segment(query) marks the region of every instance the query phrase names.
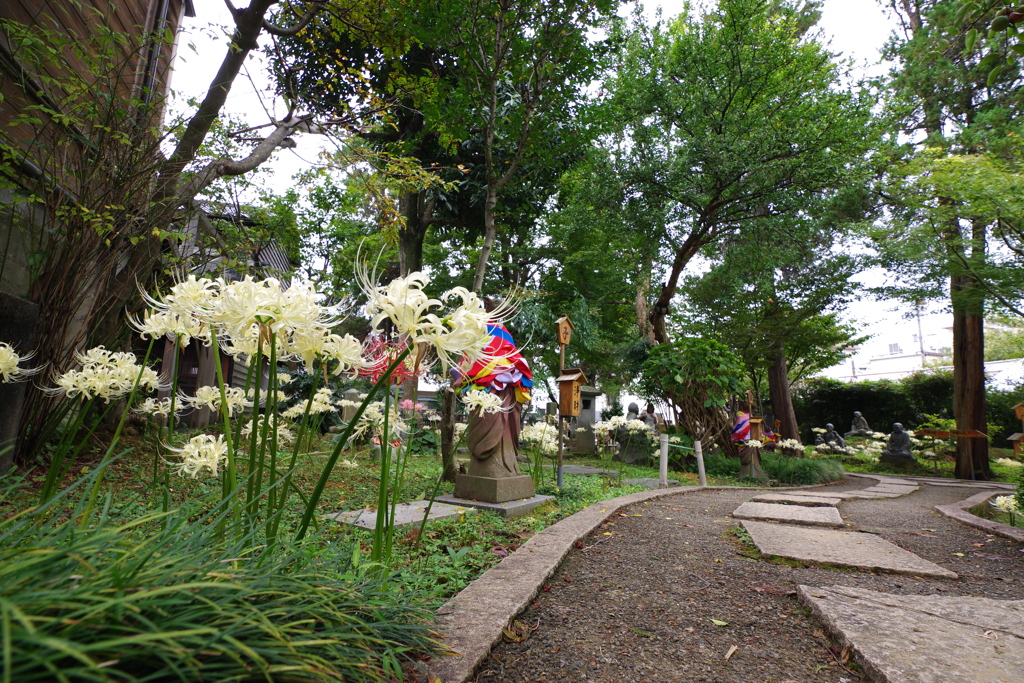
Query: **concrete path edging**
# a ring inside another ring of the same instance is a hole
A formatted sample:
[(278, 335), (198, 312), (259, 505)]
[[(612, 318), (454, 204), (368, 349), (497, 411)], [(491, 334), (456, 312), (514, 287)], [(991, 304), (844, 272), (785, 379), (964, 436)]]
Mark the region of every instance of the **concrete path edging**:
[(978, 529), (1024, 543), (1024, 528), (1015, 527), (982, 518), (967, 512), (968, 509), (980, 504), (997, 495), (1007, 495), (1006, 490), (989, 490), (975, 494), (964, 500), (959, 502), (935, 507), (941, 514)]
[(623, 507), (672, 495), (686, 494), (704, 490), (701, 486), (688, 486), (638, 492), (594, 504), (535, 534), (518, 549), (479, 577), (440, 608), (438, 622), (446, 645), (455, 655), (438, 657), (427, 664), (428, 680), (432, 683), (464, 683), (471, 680), (478, 667), (485, 662), (492, 648), (502, 638), (502, 630), (513, 618), (527, 607), (576, 542), (591, 532), (610, 515)]

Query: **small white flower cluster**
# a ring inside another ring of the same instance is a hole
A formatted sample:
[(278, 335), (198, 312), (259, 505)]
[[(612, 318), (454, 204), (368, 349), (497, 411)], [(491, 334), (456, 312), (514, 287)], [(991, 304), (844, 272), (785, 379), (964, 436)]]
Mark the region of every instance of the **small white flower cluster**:
[(1020, 514), (1024, 513), (1021, 509), (1017, 501), (1015, 496), (999, 496), (993, 501), (992, 506), (1001, 511), (1011, 514)]
[(1024, 464), (1019, 461), (1008, 458), (1000, 458), (996, 460), (996, 463), (1007, 467), (1016, 468), (1021, 468)]
[[(454, 432), (455, 440), (459, 441), (467, 429), (469, 424), (465, 423), (456, 423), (454, 426)], [(522, 432), (520, 436), (522, 439)]]
[[(247, 438), (252, 434), (254, 427), (262, 437), (264, 430), (267, 430), (267, 437), (268, 439), (273, 425), (268, 425), (263, 421), (255, 422), (251, 419), (242, 427), (240, 435)], [(278, 445), (287, 445), (293, 443), (295, 439), (295, 435), (285, 424), (278, 424), (277, 429), (277, 435)]]
[(750, 439), (743, 443), (747, 447), (759, 449), (763, 448), (764, 444), (760, 440)]
[(48, 391), (52, 393), (62, 393), (69, 397), (80, 395), (88, 399), (96, 397), (102, 398), (108, 403), (129, 393), (138, 379), (141, 392), (150, 392), (162, 387), (159, 378), (154, 370), (140, 366), (136, 357), (133, 353), (107, 351), (102, 345), (83, 353), (75, 353), (75, 360), (82, 365), (80, 370), (70, 370), (55, 377), (54, 381), (57, 387)]
[[(511, 311), (506, 307), (489, 313), (478, 295), (462, 287), (457, 287), (447, 291), (438, 298), (430, 298), (423, 290), (430, 281), (430, 276), (418, 271), (392, 281), (387, 286), (376, 285), (376, 272), (371, 272), (364, 263), (357, 267), (356, 277), (361, 289), (368, 299), (364, 312), (371, 317), (371, 327), (379, 332), (381, 323), (386, 319), (392, 322), (400, 336), (411, 346), (426, 344), (433, 348), (444, 370), (458, 364), (464, 355), (471, 361), (481, 357), (482, 350), (490, 339), (487, 329), (488, 324), (499, 324)], [(460, 304), (447, 312), (444, 304), (457, 298)]]
[(635, 420), (626, 420), (623, 425), (623, 426), (632, 436), (641, 432), (650, 430), (649, 426), (644, 421), (633, 419)]
[[(147, 398), (133, 410), (134, 412), (158, 418), (165, 418), (170, 416), (171, 412), (171, 398), (168, 397), (163, 399)], [(180, 414), (188, 407), (180, 401), (176, 401), (174, 407), (175, 415)]]
[[(194, 396), (179, 394), (179, 400), (195, 409), (202, 408), (208, 408), (215, 412), (219, 412), (221, 408), (221, 396), (220, 389), (215, 386), (201, 386), (197, 388)], [(241, 413), (244, 409), (253, 405), (251, 400), (247, 398), (243, 389), (235, 387), (224, 387), (228, 415), (233, 416)]]
[(144, 298), (152, 307), (141, 320), (131, 319), (132, 326), (143, 336), (160, 337), (166, 334), (175, 335), (184, 346), (193, 337), (210, 344), (211, 331), (215, 331), (224, 351), (234, 356), (254, 356), (259, 348), (268, 356), (271, 332), (277, 335), (277, 352), (279, 360), (301, 360), (310, 371), (315, 358), (333, 366), (332, 372), (356, 371), (364, 366), (361, 343), (350, 335), (340, 336), (329, 331), (337, 321), (335, 310), (317, 303), (318, 295), (310, 281), (295, 280), (287, 289), (274, 277), (255, 282), (250, 276), (231, 282), (221, 279), (204, 279), (191, 276), (175, 284), (168, 295), (159, 299), (144, 293)]
[(462, 398), (463, 403), (471, 413), (488, 414), (494, 414), (502, 412), (502, 401), (501, 397), (494, 393), (477, 389), (472, 389), (464, 394)]
[(816, 427), (811, 429), (812, 432), (818, 434), (822, 434), (826, 433), (827, 429), (821, 428)]
[(289, 383), (293, 380), (293, 376), (286, 373), (276, 373), (277, 380), (279, 386), (284, 385)]
[[(369, 404), (360, 417), (353, 432), (353, 436), (357, 438), (371, 436), (380, 438), (383, 434), (385, 417), (384, 402), (378, 401)], [(407, 427), (396, 406), (392, 404), (388, 418), (388, 441), (393, 440), (407, 431)]]
[(786, 439), (778, 442), (777, 447), (784, 451), (797, 451), (802, 452), (804, 448), (803, 444), (797, 439)]
[(520, 442), (527, 448), (535, 448), (542, 452), (551, 453), (557, 452), (558, 446), (558, 430), (554, 425), (550, 425), (544, 422), (539, 422), (535, 424), (528, 425), (521, 430), (520, 435)]
[(218, 475), (220, 464), (227, 459), (227, 446), (222, 435), (214, 436), (205, 434), (201, 434), (191, 438), (189, 442), (181, 449), (168, 449), (179, 454), (183, 461), (177, 465), (178, 473), (183, 476), (187, 475), (195, 478), (205, 469), (209, 470), (211, 476)]
[[(309, 412), (311, 415), (335, 412), (336, 408), (332, 401), (333, 393), (329, 387), (322, 387), (315, 392), (309, 406)], [(301, 401), (282, 412), (282, 416), (293, 419), (300, 418), (304, 415), (306, 408), (307, 401)]]
[(0, 378), (5, 383), (11, 383), (20, 381), (30, 376), (38, 373), (43, 368), (20, 368), (19, 364), (31, 359), (34, 355), (33, 351), (20, 356), (9, 343), (4, 342), (0, 342)]

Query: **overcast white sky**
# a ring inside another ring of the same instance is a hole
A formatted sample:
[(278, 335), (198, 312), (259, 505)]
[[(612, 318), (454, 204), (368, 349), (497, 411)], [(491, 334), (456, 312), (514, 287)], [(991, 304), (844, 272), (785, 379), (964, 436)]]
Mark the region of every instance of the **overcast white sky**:
[[(877, 0), (826, 0), (819, 26), (823, 38), (833, 51), (854, 61), (859, 75), (877, 75), (885, 72), (885, 65), (880, 64), (880, 50), (897, 25)], [(223, 36), (230, 19), (223, 3), (212, 1), (196, 3), (198, 17), (185, 20), (184, 32), (179, 41), (178, 56), (172, 86), (183, 98), (203, 96), (226, 48)], [(259, 55), (250, 57), (247, 74), (235, 82), (226, 107), (227, 111), (256, 124), (267, 122), (265, 109), (273, 107), (274, 100), (267, 91), (268, 87)], [(865, 348), (866, 355), (873, 355), (876, 347), (886, 345), (886, 338), (896, 326), (908, 326), (893, 304), (865, 301), (850, 305), (847, 315), (863, 324), (866, 332), (878, 334), (876, 341)], [(296, 136), (297, 149), (280, 152), (271, 183), (283, 189), (290, 185), (292, 175), (317, 159), (321, 142), (318, 136)], [(670, 0), (663, 2), (649, 2), (647, 11), (653, 17), (654, 7), (661, 5), (664, 18), (675, 17), (683, 7), (683, 0)], [(926, 335), (947, 324), (945, 315), (925, 318)], [(196, 46), (195, 52), (189, 46), (190, 42)], [(878, 274), (867, 277), (877, 280)]]

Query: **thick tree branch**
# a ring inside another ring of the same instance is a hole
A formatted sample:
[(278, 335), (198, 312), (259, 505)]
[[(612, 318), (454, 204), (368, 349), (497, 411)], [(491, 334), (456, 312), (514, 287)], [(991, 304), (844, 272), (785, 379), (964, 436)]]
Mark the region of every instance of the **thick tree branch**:
[(281, 27), (273, 24), (265, 19), (263, 21), (263, 29), (273, 35), (283, 37), (289, 37), (295, 35), (308, 25), (319, 11), (325, 6), (317, 1), (312, 6), (295, 24), (285, 27)]
[(274, 131), (258, 144), (248, 156), (239, 160), (222, 158), (211, 161), (177, 192), (177, 201), (179, 205), (190, 201), (207, 186), (221, 177), (239, 175), (250, 172), (267, 160), (270, 156), (282, 143), (305, 119), (299, 118), (292, 118), (278, 124)]

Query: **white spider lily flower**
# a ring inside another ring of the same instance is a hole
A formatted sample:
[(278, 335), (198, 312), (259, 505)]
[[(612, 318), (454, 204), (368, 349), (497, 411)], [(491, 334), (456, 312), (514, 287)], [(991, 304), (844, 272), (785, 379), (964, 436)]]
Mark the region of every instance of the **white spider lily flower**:
[(524, 427), (520, 433), (520, 440), (524, 447), (530, 447), (535, 448), (543, 452), (553, 452), (557, 451), (558, 445), (558, 431), (556, 427), (543, 422), (538, 423)]
[[(277, 424), (277, 437), (279, 446), (293, 443), (295, 439), (295, 434), (285, 424)], [(254, 421), (257, 432), (262, 434), (264, 430), (272, 430), (270, 426), (264, 427), (265, 423), (261, 420), (259, 421), (250, 420), (242, 426), (240, 436), (247, 438), (252, 434), (254, 427)], [(267, 432), (269, 438), (270, 431)]]
[[(220, 389), (215, 386), (201, 386), (196, 388), (195, 396), (179, 395), (179, 399), (193, 408), (208, 408), (215, 412), (220, 412), (222, 401)], [(247, 398), (243, 389), (234, 387), (225, 387), (225, 398), (229, 417), (240, 413), (246, 408), (252, 406), (252, 402)]]
[(100, 346), (75, 355), (76, 361), (81, 364), (81, 369), (68, 371), (55, 376), (53, 380), (57, 387), (45, 390), (49, 393), (62, 393), (69, 397), (80, 395), (87, 399), (98, 397), (109, 402), (130, 393), (137, 379), (139, 388), (145, 393), (165, 388), (156, 372), (150, 368), (145, 368), (138, 364), (138, 360), (134, 354), (127, 352), (111, 352)]
[(479, 412), (479, 414), (495, 414), (503, 411), (502, 398), (494, 393), (476, 389), (472, 389), (462, 396), (462, 400), (464, 404), (470, 412)]
[(167, 449), (180, 455), (182, 462), (177, 465), (178, 473), (183, 476), (187, 475), (195, 478), (205, 469), (210, 470), (210, 476), (217, 476), (221, 463), (227, 460), (227, 445), (222, 434), (215, 436), (206, 434), (202, 434), (191, 438), (181, 449), (169, 448)]
[(759, 449), (765, 447), (762, 441), (754, 439), (751, 439), (744, 442), (744, 445), (748, 447), (753, 448)]
[(632, 434), (634, 434), (649, 430), (649, 426), (644, 422), (640, 420), (626, 420), (621, 424), (626, 430)]
[(296, 332), (290, 340), (289, 348), (294, 355), (303, 361), (308, 371), (312, 373), (314, 360), (319, 359), (330, 366), (330, 372), (335, 375), (339, 375), (343, 372), (357, 373), (359, 370), (367, 367), (367, 362), (362, 358), (363, 348), (359, 340), (349, 334), (343, 336), (335, 334), (324, 328), (317, 327)]
[[(377, 401), (367, 405), (353, 431), (353, 435), (357, 437), (369, 436), (382, 437), (384, 429), (384, 419), (385, 415), (383, 402)], [(407, 431), (406, 425), (396, 407), (392, 404), (388, 417), (388, 427), (389, 435), (387, 440), (391, 441)]]
[[(490, 339), (487, 329), (487, 323), (498, 324), (511, 308), (507, 305), (500, 311), (487, 313), (482, 300), (474, 293), (460, 287), (447, 291), (438, 299), (429, 297), (422, 289), (431, 281), (428, 275), (418, 271), (394, 280), (384, 286), (375, 286), (376, 273), (371, 273), (366, 265), (357, 263), (356, 276), (360, 287), (368, 300), (364, 311), (371, 320), (371, 327), (379, 332), (381, 323), (386, 319), (392, 322), (400, 336), (411, 346), (430, 345), (445, 370), (458, 365), (463, 358), (477, 359)], [(461, 303), (449, 311), (445, 311), (445, 303), (457, 298)]]
[(20, 363), (27, 361), (34, 357), (34, 352), (30, 352), (20, 355), (16, 352), (11, 344), (4, 342), (0, 342), (0, 378), (5, 383), (11, 383), (20, 381), (38, 373), (42, 370), (42, 367), (30, 368), (26, 368), (18, 367)]
[(993, 501), (992, 506), (1001, 511), (1012, 514), (1020, 514), (1023, 512), (1018, 504), (1015, 496), (999, 496)]
[(1019, 461), (1004, 457), (996, 460), (996, 463), (1007, 467), (1016, 468), (1020, 468), (1024, 465)]
[[(309, 410), (309, 414), (320, 414), (334, 412), (336, 409), (332, 402), (332, 391), (325, 387), (318, 390), (314, 395), (310, 403)], [(289, 418), (301, 418), (306, 410), (306, 401), (301, 401), (282, 412), (282, 416)]]
[(282, 385), (287, 384), (293, 381), (293, 376), (286, 373), (277, 373), (276, 375), (278, 382), (278, 386)]
[(342, 459), (337, 462), (338, 466), (349, 469), (354, 469), (359, 467), (358, 462)]
[(792, 450), (803, 450), (803, 444), (797, 439), (787, 439), (781, 441), (777, 444), (779, 448), (783, 449)]
[(822, 434), (826, 433), (827, 430), (823, 428), (812, 428), (812, 430), (811, 430), (813, 433)]
[[(165, 418), (170, 416), (172, 399), (168, 397), (163, 399), (147, 398), (132, 411), (134, 412), (158, 418)], [(185, 410), (188, 406), (177, 400), (174, 406), (174, 411), (175, 415), (179, 414)]]
[(150, 338), (157, 339), (169, 335), (173, 336), (182, 347), (187, 346), (193, 338), (200, 339), (206, 345), (210, 345), (210, 337), (209, 330), (193, 317), (184, 317), (174, 312), (167, 310), (148, 310), (141, 320), (134, 316), (128, 316), (129, 325), (137, 331), (143, 339)]

